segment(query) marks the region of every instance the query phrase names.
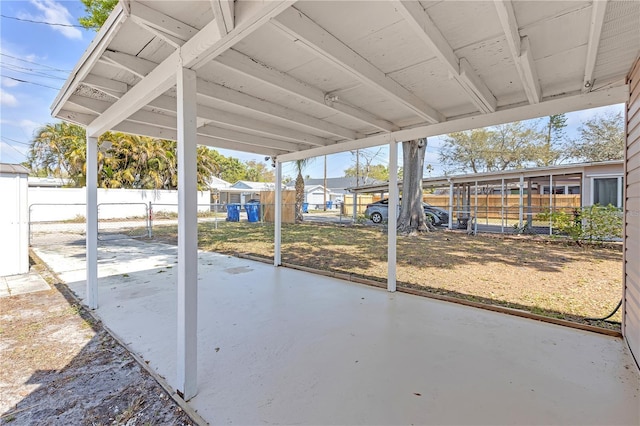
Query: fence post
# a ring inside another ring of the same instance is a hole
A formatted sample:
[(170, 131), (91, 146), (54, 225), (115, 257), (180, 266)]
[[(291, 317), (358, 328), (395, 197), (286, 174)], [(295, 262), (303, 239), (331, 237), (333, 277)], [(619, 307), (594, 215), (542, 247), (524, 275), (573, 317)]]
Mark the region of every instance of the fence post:
[(31, 226), (31, 221), (32, 205), (29, 205), (28, 216), (28, 245), (30, 246), (32, 245)]
[(153, 233), (152, 228), (153, 224), (152, 219), (153, 211), (152, 207), (152, 203), (153, 202), (149, 201), (148, 206), (148, 225), (147, 223), (148, 230), (148, 238), (153, 238)]

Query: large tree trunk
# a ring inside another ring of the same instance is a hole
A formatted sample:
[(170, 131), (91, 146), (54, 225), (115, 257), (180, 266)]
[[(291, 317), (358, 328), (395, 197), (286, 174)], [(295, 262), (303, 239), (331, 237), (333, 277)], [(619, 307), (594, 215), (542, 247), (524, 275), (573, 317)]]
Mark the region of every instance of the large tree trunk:
[(295, 184), (295, 192), (296, 190), (295, 199), (295, 222), (299, 223), (303, 221), (303, 216), (302, 207), (304, 200), (304, 187), (305, 189), (304, 179), (300, 170), (297, 177)]
[(415, 234), (419, 232), (427, 232), (436, 228), (427, 220), (422, 203), (423, 201), (423, 190), (422, 185), (424, 160), (427, 144), (427, 138), (408, 141), (403, 142), (403, 184), (401, 208), (397, 224), (397, 231), (404, 234)]

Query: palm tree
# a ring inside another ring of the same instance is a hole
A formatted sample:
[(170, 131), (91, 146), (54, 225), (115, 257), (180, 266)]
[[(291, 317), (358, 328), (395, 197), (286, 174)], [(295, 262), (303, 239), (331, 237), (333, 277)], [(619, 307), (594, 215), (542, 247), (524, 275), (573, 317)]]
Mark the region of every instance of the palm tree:
[(86, 155), (85, 140), (85, 132), (82, 127), (63, 122), (48, 124), (38, 129), (30, 147), (28, 160), (34, 173), (42, 172), (42, 174), (71, 179), (75, 185), (83, 184), (83, 168)]
[(295, 222), (299, 223), (303, 221), (302, 206), (304, 202), (304, 187), (305, 189), (304, 179), (302, 173), (306, 166), (311, 162), (312, 158), (305, 158), (307, 159), (295, 160), (295, 167), (297, 171), (297, 175), (295, 183)]

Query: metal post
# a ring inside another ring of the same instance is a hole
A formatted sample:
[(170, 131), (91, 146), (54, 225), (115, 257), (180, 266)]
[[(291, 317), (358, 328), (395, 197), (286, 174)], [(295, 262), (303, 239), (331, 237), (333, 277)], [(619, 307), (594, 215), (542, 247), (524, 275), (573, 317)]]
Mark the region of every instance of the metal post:
[(276, 180), (275, 184), (274, 211), (274, 266), (281, 266), (281, 239), (282, 217), (282, 163), (276, 159), (276, 165), (275, 176)]
[(87, 137), (86, 172), (86, 242), (87, 306), (91, 309), (96, 309), (98, 306), (98, 273), (97, 266), (98, 218), (97, 193), (97, 159), (98, 137)]
[(533, 226), (532, 221), (532, 183), (531, 178), (528, 178), (527, 189), (527, 222), (530, 228)]
[(475, 197), (474, 204), (475, 202), (474, 211), (474, 217), (473, 221), (474, 231), (474, 235), (477, 235), (477, 223), (478, 203), (478, 183), (479, 182), (475, 181)]
[(504, 178), (502, 178), (501, 181), (501, 233), (504, 233), (504, 191)]
[(197, 392), (197, 278), (198, 274), (197, 207), (197, 170), (196, 163), (197, 137), (196, 72), (190, 69), (182, 68), (177, 71), (177, 129), (178, 185), (178, 238), (177, 317), (177, 377), (178, 388), (185, 400), (191, 399)]
[(453, 206), (454, 198), (453, 200), (454, 195), (453, 193), (454, 189), (454, 185), (452, 181), (450, 179), (449, 181), (449, 218), (448, 229), (452, 231), (453, 225)]
[(388, 210), (388, 271), (387, 288), (389, 292), (396, 292), (396, 266), (397, 218), (398, 196), (397, 162), (398, 152), (396, 140), (392, 140), (389, 144), (389, 187)]
[(524, 212), (523, 195), (524, 197), (524, 176), (522, 175), (520, 176), (519, 189), (519, 228), (521, 229), (523, 228)]
[(153, 221), (152, 216), (153, 218), (153, 212), (152, 203), (153, 202), (149, 201), (148, 206), (148, 238), (153, 238)]
[(549, 214), (549, 235), (552, 235), (553, 231), (553, 176), (554, 175), (550, 174), (549, 183)]

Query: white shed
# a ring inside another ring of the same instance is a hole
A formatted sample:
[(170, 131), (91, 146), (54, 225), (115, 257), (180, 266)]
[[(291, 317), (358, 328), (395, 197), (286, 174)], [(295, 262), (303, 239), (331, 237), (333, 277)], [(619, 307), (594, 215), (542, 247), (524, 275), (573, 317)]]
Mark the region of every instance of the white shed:
[(3, 197), (4, 205), (0, 212), (0, 230), (4, 240), (0, 247), (0, 276), (12, 275), (25, 273), (29, 272), (28, 243), (28, 169), (20, 165), (0, 163), (0, 193)]

